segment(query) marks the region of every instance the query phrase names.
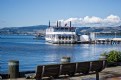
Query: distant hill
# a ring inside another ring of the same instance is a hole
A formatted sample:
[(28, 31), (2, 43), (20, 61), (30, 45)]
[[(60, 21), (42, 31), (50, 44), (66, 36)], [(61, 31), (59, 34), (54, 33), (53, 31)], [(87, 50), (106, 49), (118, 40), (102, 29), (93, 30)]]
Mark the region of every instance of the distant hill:
[[(30, 26), (22, 27), (18, 27), (4, 28), (0, 29), (0, 34), (32, 34), (33, 35), (37, 33), (37, 32), (44, 33), (45, 33), (45, 29), (49, 26), (45, 25), (38, 25), (34, 26)], [(121, 33), (121, 26), (116, 26), (118, 27), (76, 27), (78, 28), (78, 32), (77, 30), (78, 34), (79, 32), (83, 33), (96, 32), (113, 32), (111, 33), (117, 32)]]
[(121, 26), (116, 26), (118, 27), (89, 27), (82, 29), (80, 28), (81, 33), (82, 32), (87, 32), (85, 33), (90, 32), (109, 32), (113, 33), (116, 32), (121, 33)]
[(45, 25), (35, 25), (37, 26), (32, 26), (20, 27), (16, 27), (4, 28), (0, 29), (0, 34), (22, 34), (31, 33), (35, 32), (39, 30), (44, 30), (49, 26)]
[(0, 29), (3, 30), (12, 30), (25, 31), (32, 31), (41, 29), (42, 30), (47, 28), (49, 26), (45, 25), (35, 25), (37, 26), (32, 26), (20, 27), (16, 27), (4, 28)]

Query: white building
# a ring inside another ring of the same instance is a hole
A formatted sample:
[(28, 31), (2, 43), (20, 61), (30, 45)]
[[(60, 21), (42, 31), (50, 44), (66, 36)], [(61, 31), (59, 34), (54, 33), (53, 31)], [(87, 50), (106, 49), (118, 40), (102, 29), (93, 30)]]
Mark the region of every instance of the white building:
[(81, 35), (80, 38), (80, 42), (89, 42), (90, 41), (90, 37), (87, 35)]

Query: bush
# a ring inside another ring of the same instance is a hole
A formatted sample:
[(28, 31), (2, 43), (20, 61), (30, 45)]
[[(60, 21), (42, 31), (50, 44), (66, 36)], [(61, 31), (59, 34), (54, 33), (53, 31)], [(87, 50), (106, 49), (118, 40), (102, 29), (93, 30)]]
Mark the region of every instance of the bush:
[(119, 51), (111, 50), (113, 51), (110, 51), (107, 55), (107, 61), (110, 62), (120, 62), (121, 60), (121, 52)]
[(105, 56), (107, 60), (108, 63), (107, 66), (115, 66), (119, 64), (116, 62), (121, 62), (121, 52), (119, 51), (111, 50), (113, 51), (111, 51), (107, 53), (106, 52), (102, 54), (101, 55), (101, 56)]

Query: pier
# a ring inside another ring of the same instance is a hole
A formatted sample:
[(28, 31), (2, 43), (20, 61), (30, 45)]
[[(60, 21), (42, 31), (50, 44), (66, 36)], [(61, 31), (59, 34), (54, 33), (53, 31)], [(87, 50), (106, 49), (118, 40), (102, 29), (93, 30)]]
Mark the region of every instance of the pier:
[(100, 38), (102, 39), (97, 39), (95, 40), (95, 44), (120, 44), (121, 42), (121, 38), (110, 38), (104, 39), (106, 38)]

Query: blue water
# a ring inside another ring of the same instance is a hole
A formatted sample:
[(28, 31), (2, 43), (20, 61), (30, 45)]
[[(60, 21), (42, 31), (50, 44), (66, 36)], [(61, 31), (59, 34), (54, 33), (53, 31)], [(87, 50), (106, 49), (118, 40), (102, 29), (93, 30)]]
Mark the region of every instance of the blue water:
[(16, 35), (0, 35), (0, 73), (4, 73), (8, 72), (8, 64), (9, 60), (19, 60), (20, 64), (20, 71), (35, 70), (36, 66), (42, 64), (60, 63), (60, 59), (64, 56), (70, 56), (71, 58), (71, 62), (78, 62), (83, 61), (96, 60), (98, 59), (101, 53), (110, 51), (111, 50), (116, 50), (121, 51), (121, 44), (112, 44), (114, 45), (108, 44), (60, 44), (62, 45), (56, 44), (50, 44), (46, 42), (43, 40), (36, 40), (34, 36)]

